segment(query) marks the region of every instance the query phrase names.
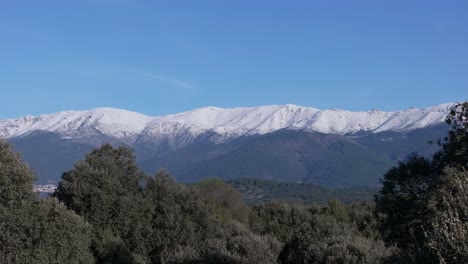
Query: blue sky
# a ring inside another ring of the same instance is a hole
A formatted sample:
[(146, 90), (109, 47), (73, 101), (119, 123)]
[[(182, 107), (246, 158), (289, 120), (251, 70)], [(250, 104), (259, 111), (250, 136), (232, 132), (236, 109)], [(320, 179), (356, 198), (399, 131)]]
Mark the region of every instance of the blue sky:
[(75, 1), (19, 1), (0, 1), (0, 118), (10, 118), (30, 114), (34, 115), (72, 109), (87, 109), (104, 106), (128, 109), (151, 115), (163, 115), (205, 106), (231, 107), (289, 103), (320, 108), (339, 108), (351, 110), (366, 110), (375, 109), (391, 110), (428, 106), (441, 103), (468, 99), (468, 3), (464, 1), (373, 0), (260, 1), (176, 1), (101, 0)]

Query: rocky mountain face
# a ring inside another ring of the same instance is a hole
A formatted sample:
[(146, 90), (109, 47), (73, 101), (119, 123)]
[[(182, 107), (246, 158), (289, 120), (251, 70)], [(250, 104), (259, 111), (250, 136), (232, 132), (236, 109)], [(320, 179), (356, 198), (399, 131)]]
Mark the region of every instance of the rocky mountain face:
[(408, 109), (403, 111), (387, 112), (376, 110), (364, 112), (353, 112), (336, 109), (324, 110), (293, 105), (277, 105), (248, 108), (238, 108), (226, 109), (209, 107), (172, 115), (153, 117), (120, 109), (100, 108), (87, 111), (70, 111), (38, 116), (28, 116), (15, 119), (0, 120), (0, 137), (5, 138), (20, 152), (36, 172), (39, 183), (59, 180), (62, 172), (69, 169), (91, 149), (105, 143), (128, 146), (134, 149), (140, 164), (150, 174), (163, 167), (180, 180), (191, 182), (207, 177), (220, 177), (226, 179), (250, 177), (285, 181), (317, 183), (329, 187), (343, 187), (359, 185), (377, 185), (380, 177), (392, 165), (414, 153), (429, 155), (437, 150), (437, 146), (426, 144), (431, 140), (442, 138), (448, 129), (444, 122), (452, 104), (443, 104), (422, 109)]

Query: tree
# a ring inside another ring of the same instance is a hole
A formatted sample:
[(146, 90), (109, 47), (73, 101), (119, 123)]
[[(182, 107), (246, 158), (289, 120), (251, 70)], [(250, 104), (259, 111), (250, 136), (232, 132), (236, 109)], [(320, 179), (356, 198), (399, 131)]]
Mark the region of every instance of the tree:
[(349, 223), (350, 219), (349, 213), (347, 208), (346, 207), (342, 202), (336, 199), (332, 199), (324, 206), (322, 208), (322, 213), (331, 216), (339, 222)]
[(371, 202), (359, 202), (357, 203), (353, 203), (348, 206), (350, 220), (356, 227), (363, 236), (377, 240), (381, 238), (379, 230), (379, 223), (377, 217), (375, 217), (375, 204)]
[(121, 212), (115, 212), (109, 205), (113, 204), (119, 208), (131, 205), (125, 204), (125, 198), (137, 195), (141, 192), (142, 183), (145, 179), (144, 173), (137, 167), (134, 155), (131, 150), (123, 147), (114, 148), (108, 143), (89, 153), (84, 160), (77, 163), (73, 169), (63, 174), (62, 179), (54, 194), (55, 197), (64, 202), (67, 206), (92, 223), (97, 227), (105, 227), (119, 219), (114, 218)]
[(202, 248), (203, 254), (201, 261), (196, 263), (210, 263), (255, 264), (272, 264), (277, 263), (277, 259), (280, 249), (280, 244), (277, 240), (270, 236), (263, 236), (254, 234), (245, 226), (238, 222), (232, 222), (223, 227), (223, 235), (220, 237), (207, 240)]
[(0, 139), (0, 203), (4, 206), (8, 206), (30, 200), (34, 197), (32, 186), (35, 177), (28, 167), (22, 160), (20, 155), (12, 150), (10, 145), (4, 141)]
[[(216, 216), (216, 207), (209, 203), (198, 187), (185, 186), (176, 182), (166, 172), (159, 172), (153, 177), (147, 177), (137, 168), (132, 152), (124, 148), (115, 148), (109, 145), (105, 145), (89, 153), (84, 160), (76, 164), (74, 169), (65, 173), (54, 195), (93, 225), (92, 248), (98, 263), (249, 263), (271, 263), (276, 256), (266, 238), (252, 234), (249, 230), (228, 221), (223, 221)], [(222, 209), (227, 211), (237, 209), (233, 203)], [(229, 192), (227, 197), (232, 197)]]
[(78, 162), (73, 169), (63, 174), (62, 181), (53, 195), (63, 202), (67, 207), (73, 210), (87, 221), (93, 225), (94, 234), (92, 247), (95, 255), (100, 262), (127, 263), (135, 263), (146, 255), (145, 249), (137, 242), (144, 238), (149, 225), (149, 218), (146, 213), (147, 207), (142, 192), (147, 177), (136, 165), (135, 157), (130, 149), (122, 147), (115, 148), (107, 144), (90, 152), (83, 161)]
[(310, 225), (304, 224), (299, 227), (294, 233), (291, 240), (286, 243), (279, 257), (280, 263), (291, 264), (315, 263), (320, 264), (334, 263), (363, 264), (374, 264), (383, 263), (391, 254), (391, 249), (385, 247), (383, 241), (367, 238), (359, 234), (358, 230), (348, 224), (338, 221), (330, 215), (314, 215), (313, 221)]
[(446, 168), (443, 175), (437, 182), (437, 188), (430, 193), (427, 203), (428, 210), (428, 226), (426, 242), (427, 246), (437, 258), (439, 263), (468, 263), (468, 172), (464, 169), (450, 168)]
[[(150, 205), (150, 221), (151, 230), (149, 236), (148, 246), (151, 248), (149, 257), (153, 263), (167, 263), (168, 260), (181, 254), (186, 258), (190, 258), (192, 260), (200, 258), (200, 247), (207, 238), (215, 236), (220, 233), (220, 226), (212, 216), (208, 208), (203, 202), (199, 194), (189, 187), (178, 184), (167, 173), (160, 171), (153, 177), (149, 178), (143, 195)], [(188, 256), (186, 252), (191, 252)]]
[(256, 234), (273, 236), (281, 242), (284, 243), (290, 240), (295, 230), (300, 226), (306, 223), (311, 223), (313, 215), (310, 212), (318, 208), (309, 208), (303, 205), (292, 204), (276, 201), (271, 203), (253, 207), (250, 219), (250, 227)]
[(54, 199), (41, 200), (33, 192), (32, 182), (34, 178), (33, 174), (22, 160), (19, 155), (13, 152), (7, 143), (0, 141), (0, 234), (0, 263), (93, 263), (94, 261), (89, 248), (90, 244), (89, 232), (91, 227), (80, 217), (68, 210)]
[(446, 123), (450, 125), (451, 128), (447, 136), (443, 140), (439, 140), (439, 144), (443, 149), (434, 155), (433, 162), (435, 167), (441, 174), (445, 167), (461, 167), (467, 169), (468, 167), (468, 102), (463, 102), (455, 105), (451, 110), (446, 119)]
[(244, 223), (247, 223), (249, 215), (249, 209), (245, 203), (242, 194), (231, 186), (220, 179), (215, 178), (213, 179), (206, 179), (197, 184), (196, 187), (200, 192), (202, 196), (212, 209), (217, 217), (222, 221), (227, 222), (234, 220)]
[[(422, 220), (426, 217), (425, 206), (425, 201), (428, 191), (431, 187), (435, 177), (433, 171), (430, 161), (423, 157), (413, 156), (406, 163), (401, 163), (387, 172), (382, 181), (383, 186), (380, 192), (376, 196), (376, 209), (381, 218), (382, 235), (385, 241), (390, 244), (396, 244), (400, 249), (409, 250), (414, 250), (415, 242), (423, 240), (424, 235), (424, 231), (422, 227)], [(424, 258), (425, 252), (421, 252), (417, 254)]]
[(468, 258), (466, 250), (463, 245), (466, 245), (466, 226), (467, 216), (466, 205), (468, 201), (465, 190), (467, 180), (465, 171), (468, 167), (468, 101), (454, 105), (445, 121), (452, 126), (446, 138), (438, 141), (442, 149), (435, 154), (431, 160), (416, 156), (389, 170), (382, 181), (383, 188), (376, 196), (376, 212), (380, 216), (382, 236), (388, 244), (395, 244), (401, 249), (399, 262), (422, 263), (461, 263)]
[(147, 237), (151, 238), (147, 242), (150, 249), (149, 258), (152, 263), (229, 263), (237, 264), (246, 263), (274, 263), (276, 258), (275, 242), (267, 237), (255, 235), (241, 223), (234, 221), (225, 221), (219, 217), (213, 204), (207, 203), (205, 194), (200, 192), (198, 186), (192, 187), (179, 184), (165, 172), (161, 171), (149, 179), (144, 194), (151, 207), (151, 230)]
[(375, 224), (369, 219), (372, 215), (369, 206), (355, 204), (348, 206), (336, 200), (332, 200), (324, 205), (308, 205), (290, 204), (282, 202), (275, 202), (268, 204), (253, 207), (250, 224), (252, 229), (255, 233), (273, 237), (279, 240), (283, 245), (279, 258), (280, 263), (380, 263), (391, 255), (393, 249), (385, 246), (382, 240), (375, 236)]

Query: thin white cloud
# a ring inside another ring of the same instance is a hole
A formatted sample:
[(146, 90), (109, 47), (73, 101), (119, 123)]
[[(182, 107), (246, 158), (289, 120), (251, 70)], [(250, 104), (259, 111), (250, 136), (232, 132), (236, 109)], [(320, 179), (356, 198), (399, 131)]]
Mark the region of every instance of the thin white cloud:
[(197, 90), (197, 88), (192, 84), (186, 81), (181, 80), (170, 77), (165, 76), (142, 70), (133, 68), (126, 68), (128, 71), (136, 75), (163, 82), (171, 84), (187, 90)]
[(90, 75), (96, 77), (103, 77), (105, 78), (111, 76), (129, 76), (133, 78), (143, 78), (156, 81), (170, 85), (171, 87), (175, 87), (184, 90), (191, 91), (195, 91), (199, 90), (195, 85), (187, 81), (152, 72), (138, 68), (126, 66), (116, 64), (112, 64), (98, 63), (93, 61), (89, 61), (85, 63), (69, 64), (60, 65), (60, 66), (69, 70), (83, 74)]

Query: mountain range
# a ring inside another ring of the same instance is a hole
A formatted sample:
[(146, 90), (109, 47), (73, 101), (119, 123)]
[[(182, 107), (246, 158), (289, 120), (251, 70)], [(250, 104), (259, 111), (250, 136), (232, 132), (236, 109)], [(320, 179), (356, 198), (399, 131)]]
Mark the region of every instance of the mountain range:
[(320, 110), (315, 108), (292, 105), (274, 105), (246, 108), (227, 108), (207, 107), (171, 115), (151, 117), (139, 113), (113, 108), (98, 108), (86, 111), (67, 111), (44, 115), (0, 120), (0, 137), (8, 140), (24, 157), (36, 173), (39, 183), (58, 182), (62, 172), (68, 170), (90, 150), (104, 143), (127, 146), (134, 149), (139, 163), (146, 172), (153, 173), (160, 168), (166, 169), (180, 181), (193, 182), (206, 177), (220, 177), (224, 179), (245, 178), (256, 178), (285, 181), (314, 183), (328, 187), (371, 186), (378, 185), (378, 180), (387, 169), (414, 153), (429, 155), (438, 149), (437, 145), (429, 145), (428, 141), (443, 138), (448, 128), (444, 121), (453, 104), (449, 103), (421, 109), (413, 108), (400, 111), (388, 112), (377, 110), (356, 112), (337, 109)]

